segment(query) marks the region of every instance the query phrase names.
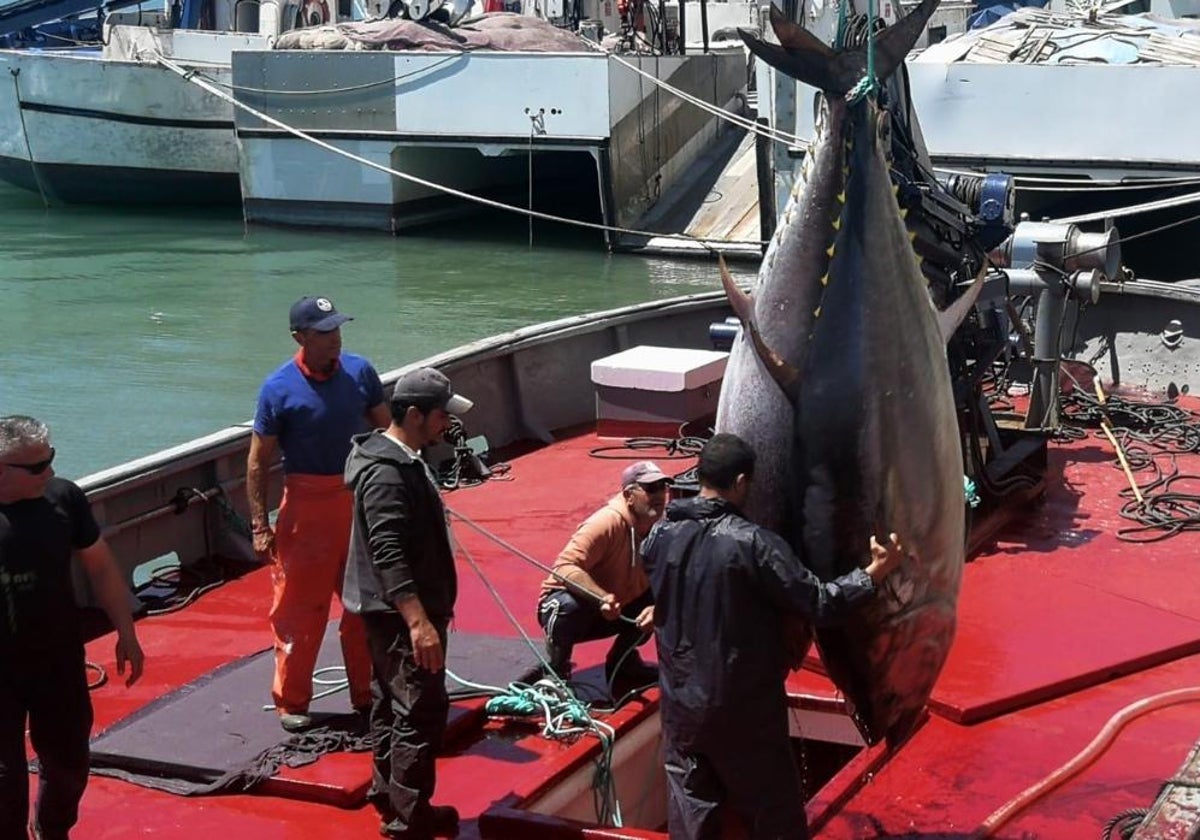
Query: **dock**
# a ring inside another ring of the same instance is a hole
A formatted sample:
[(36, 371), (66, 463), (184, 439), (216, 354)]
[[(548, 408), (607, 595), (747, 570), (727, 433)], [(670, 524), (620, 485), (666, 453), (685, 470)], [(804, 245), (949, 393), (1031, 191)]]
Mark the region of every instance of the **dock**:
[(741, 129), (731, 129), (709, 154), (698, 160), (687, 177), (680, 179), (678, 189), (667, 193), (639, 225), (641, 229), (662, 234), (648, 237), (622, 236), (622, 249), (673, 256), (703, 256), (720, 252), (728, 258), (759, 260), (762, 256), (762, 237), (759, 207), (754, 134)]

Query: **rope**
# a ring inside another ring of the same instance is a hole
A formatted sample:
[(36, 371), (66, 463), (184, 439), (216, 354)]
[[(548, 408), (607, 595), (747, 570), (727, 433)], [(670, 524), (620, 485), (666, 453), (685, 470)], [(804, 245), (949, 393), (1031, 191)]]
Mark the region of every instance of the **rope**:
[[(315, 701), (338, 693), (348, 688), (349, 684), (348, 680), (345, 676), (345, 665), (335, 665), (316, 669), (313, 673), (312, 682), (314, 686), (324, 686), (327, 687), (314, 692), (311, 699)], [(344, 676), (333, 679), (321, 679), (322, 674), (338, 672)], [(262, 711), (274, 711), (277, 707), (273, 704), (266, 704), (262, 706)]]
[[(1103, 405), (1064, 366), (1063, 371), (1077, 386), (1060, 398), (1061, 418), (1067, 433), (1063, 437), (1078, 439), (1086, 434), (1085, 429), (1096, 429), (1101, 436), (1106, 423), (1126, 454), (1130, 471), (1151, 474), (1146, 481), (1120, 491), (1120, 496), (1125, 500), (1119, 512), (1121, 517), (1136, 524), (1117, 530), (1117, 538), (1129, 542), (1156, 542), (1187, 531), (1200, 530), (1200, 474), (1181, 473), (1176, 459), (1178, 455), (1200, 453), (1200, 419), (1192, 412), (1170, 402), (1134, 401), (1115, 395), (1107, 395)], [(1193, 482), (1195, 492), (1188, 492), (1179, 487)], [(1165, 469), (1162, 460), (1170, 462)]]
[(1178, 196), (1132, 205), (1125, 207), (1060, 218), (1051, 221), (1061, 224), (1076, 224), (1094, 221), (1113, 219), (1182, 206), (1200, 202), (1200, 191)]
[(88, 691), (92, 691), (101, 687), (107, 683), (108, 677), (107, 673), (103, 666), (90, 661), (85, 661), (85, 670), (96, 673), (96, 678), (88, 680), (87, 687)]
[(1102, 840), (1111, 840), (1115, 837), (1121, 840), (1129, 840), (1134, 834), (1149, 813), (1149, 809), (1139, 808), (1125, 810), (1116, 815), (1105, 824), (1102, 831)]
[[(598, 605), (603, 602), (601, 596), (564, 576), (525, 552), (519, 549), (459, 512), (446, 505), (447, 513), (518, 558), (553, 577), (576, 594), (581, 595)], [(631, 624), (635, 623), (634, 619), (621, 615), (617, 619)], [(549, 667), (538, 650), (534, 648), (539, 660)], [(513, 618), (514, 625), (520, 629), (519, 623)], [(507, 609), (501, 601), (501, 608), (507, 613)], [(467, 555), (470, 563), (474, 566), (474, 561)], [(493, 591), (494, 597), (499, 598), (498, 594)], [(468, 553), (463, 547), (464, 554)]]
[[(555, 739), (567, 739), (586, 734), (594, 735), (601, 743), (600, 757), (596, 760), (593, 781), (593, 794), (597, 820), (601, 825), (623, 826), (612, 768), (614, 729), (591, 715), (588, 705), (578, 700), (564, 681), (555, 674), (541, 652), (505, 603), (499, 592), (487, 577), (471, 553), (460, 541), (456, 541), (464, 557), (506, 617), (533, 652), (549, 676), (530, 685), (514, 682), (506, 689), (467, 682), (455, 676), (456, 681), (473, 688), (496, 695), (484, 705), (488, 714), (511, 714), (530, 717), (540, 710), (543, 716), (542, 736)], [(488, 533), (465, 517), (447, 508), (448, 512), (479, 532)], [(517, 556), (532, 560), (515, 549), (511, 549)], [(505, 545), (498, 537), (491, 536), (496, 542)]]
[(867, 96), (876, 94), (878, 90), (878, 84), (875, 71), (875, 56), (876, 16), (874, 0), (868, 0), (868, 10), (865, 18), (866, 24), (866, 71), (864, 76), (853, 89), (846, 93), (845, 100), (851, 104), (858, 103)]

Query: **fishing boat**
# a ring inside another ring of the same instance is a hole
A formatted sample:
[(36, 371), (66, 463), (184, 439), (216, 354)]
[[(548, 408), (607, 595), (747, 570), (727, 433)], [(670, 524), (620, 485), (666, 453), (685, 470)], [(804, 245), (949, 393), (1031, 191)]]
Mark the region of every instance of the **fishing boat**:
[[(962, 427), (984, 504), (973, 513), (955, 645), (920, 726), (898, 747), (866, 746), (817, 658), (787, 677), (794, 745), (815, 837), (875, 836), (1095, 838), (1114, 820), (1141, 824), (1137, 837), (1192, 836), (1198, 828), (1193, 804), (1200, 739), (1195, 704), (1200, 675), (1200, 606), (1193, 584), (1197, 518), (1189, 485), (1198, 469), (1195, 380), (1200, 292), (1186, 286), (1099, 280), (1052, 322), (1069, 360), (1052, 368), (1072, 392), (1030, 411), (1038, 377), (1032, 352), (989, 370), (981, 391), (996, 428)], [(554, 321), (478, 342), (419, 362), (440, 367), (476, 404), (454, 442), (430, 458), (460, 465), (445, 496), (459, 543), (460, 597), (449, 645), (451, 672), (476, 688), (454, 702), (434, 800), (460, 809), (463, 838), (664, 838), (665, 802), (657, 689), (650, 687), (613, 702), (602, 683), (603, 643), (577, 648), (578, 696), (590, 704), (574, 732), (560, 732), (535, 715), (487, 714), (485, 694), (504, 694), (533, 662), (540, 635), (532, 609), (543, 572), (530, 561), (552, 559), (580, 519), (605, 500), (626, 459), (652, 457), (682, 476), (714, 404), (731, 327), (725, 297), (705, 294)], [(79, 837), (192, 837), (226, 833), (279, 839), (374, 834), (379, 820), (364, 800), (371, 764), (364, 753), (309, 754), (295, 767), (255, 759), (237, 783), (196, 794), (227, 775), (252, 727), (283, 741), (269, 704), (268, 623), (270, 571), (251, 562), (244, 526), (244, 474), (250, 430), (241, 424), (80, 480), (144, 610), (137, 627), (148, 658), (145, 677), (131, 688), (100, 676), (112, 670), (112, 637), (99, 630), (86, 649), (95, 669), (94, 775), (83, 801)], [(986, 337), (1009, 301), (984, 299), (970, 322), (973, 336)], [(320, 701), (331, 722), (351, 708), (343, 691)], [(1090, 759), (1059, 770), (1095, 740)], [(1155, 430), (1166, 433), (1157, 451), (1148, 440)], [(260, 680), (237, 679), (258, 663)], [(1046, 426), (1049, 406), (1063, 421)], [(1094, 382), (1109, 401), (1100, 407)]]
[[(101, 43), (65, 44), (50, 48), (0, 50), (0, 61), (10, 80), (0, 93), (0, 179), (40, 194), (46, 203), (171, 204), (235, 204), (238, 198), (237, 156), (230, 105), (186, 83), (156, 62), (163, 56), (195, 72), (208, 73), (220, 86), (230, 84), (229, 62), (233, 50), (269, 45), (283, 31), (349, 16), (349, 3), (341, 10), (322, 0), (307, 3), (246, 0), (190, 0), (154, 10), (115, 12), (103, 19)], [(11, 20), (0, 18), (0, 33), (27, 22), (28, 17)], [(62, 12), (52, 4), (45, 15)]]
[[(248, 221), (394, 229), (443, 217), (448, 195), (463, 190), (486, 201), (551, 190), (575, 203), (576, 152), (596, 158), (586, 172), (596, 184), (581, 197), (583, 215), (607, 200), (623, 224), (646, 210), (712, 146), (722, 123), (661, 89), (671, 83), (710, 108), (741, 107), (747, 79), (740, 46), (727, 38), (737, 25), (754, 25), (753, 3), (729, 2), (711, 5), (634, 3), (622, 13), (613, 2), (511, 4), (515, 12), (485, 12), (483, 3), (412, 0), (188, 0), (153, 11), (113, 12), (102, 20), (102, 43), (0, 50), (11, 83), (0, 89), (0, 179), (39, 193), (46, 203), (235, 205), (241, 198)], [(270, 116), (357, 156), (355, 164), (250, 115), (265, 107)], [(0, 36), (39, 18), (23, 3), (9, 14), (0, 6)], [(516, 16), (497, 37), (471, 38), (476, 29)], [(240, 79), (232, 68), (234, 53), (244, 54)], [(62, 13), (61, 3), (42, 4), (46, 16)], [(395, 176), (369, 169), (369, 162), (401, 172)], [(614, 63), (624, 53), (631, 70)]]
[[(906, 62), (907, 80), (903, 96), (921, 116), (922, 139), (930, 164), (943, 182), (962, 184), (964, 200), (979, 196), (974, 184), (989, 174), (1004, 173), (1014, 178), (1014, 212), (1034, 220), (1062, 220), (1101, 230), (1107, 220), (1119, 222), (1127, 235), (1126, 264), (1137, 276), (1166, 281), (1188, 279), (1191, 268), (1174, 257), (1194, 236), (1200, 164), (1190, 139), (1197, 131), (1195, 110), (1177, 105), (1188, 100), (1199, 73), (1200, 37), (1191, 0), (1097, 4), (1062, 3), (1016, 8), (985, 26), (956, 32), (913, 53)], [(790, 188), (792, 171), (814, 133), (813, 89), (759, 66), (760, 113), (769, 125), (796, 137), (790, 149), (777, 149), (771, 163), (780, 203)], [(837, 26), (837, 4), (817, 4), (806, 14), (804, 25), (829, 43)], [(852, 6), (862, 15), (867, 6), (858, 2)], [(881, 4), (881, 16), (887, 17), (889, 4)]]

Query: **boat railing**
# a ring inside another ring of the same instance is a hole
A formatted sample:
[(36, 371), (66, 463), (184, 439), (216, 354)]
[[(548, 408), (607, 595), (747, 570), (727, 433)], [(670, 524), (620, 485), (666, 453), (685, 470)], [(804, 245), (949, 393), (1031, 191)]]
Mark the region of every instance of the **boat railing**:
[[(471, 396), (477, 407), (464, 419), (472, 436), (484, 436), (493, 449), (522, 439), (549, 441), (555, 431), (595, 421), (595, 399), (589, 368), (594, 359), (640, 344), (681, 347), (705, 346), (710, 322), (724, 318), (726, 306), (722, 293), (708, 293), (565, 318), (492, 336), (389, 371), (382, 376), (386, 391), (409, 368), (430, 365), (446, 371), (460, 391)], [(92, 503), (93, 509), (129, 580), (138, 567), (173, 554), (183, 566), (214, 554), (252, 561), (246, 521), (245, 476), (251, 429), (248, 421), (84, 477), (78, 481)], [(269, 502), (275, 507), (281, 494), (282, 474), (278, 462), (273, 467)], [(80, 601), (91, 602), (79, 578)]]

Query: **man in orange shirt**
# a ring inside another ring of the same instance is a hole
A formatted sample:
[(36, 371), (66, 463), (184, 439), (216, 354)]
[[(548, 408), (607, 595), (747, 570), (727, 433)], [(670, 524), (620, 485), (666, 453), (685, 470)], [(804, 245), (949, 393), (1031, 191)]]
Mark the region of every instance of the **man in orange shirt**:
[(653, 609), (649, 582), (638, 555), (638, 547), (665, 509), (669, 479), (654, 462), (640, 461), (626, 468), (621, 475), (621, 492), (582, 523), (554, 563), (553, 574), (542, 583), (537, 619), (546, 633), (546, 660), (556, 675), (565, 680), (571, 676), (571, 656), (575, 643), (616, 636), (606, 658), (606, 678), (611, 684), (619, 666), (619, 676), (633, 684), (645, 684), (657, 680), (657, 670), (643, 662), (634, 648), (647, 640), (653, 626)]

